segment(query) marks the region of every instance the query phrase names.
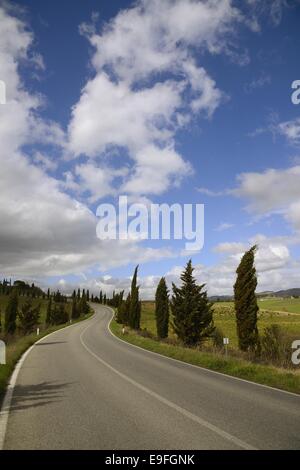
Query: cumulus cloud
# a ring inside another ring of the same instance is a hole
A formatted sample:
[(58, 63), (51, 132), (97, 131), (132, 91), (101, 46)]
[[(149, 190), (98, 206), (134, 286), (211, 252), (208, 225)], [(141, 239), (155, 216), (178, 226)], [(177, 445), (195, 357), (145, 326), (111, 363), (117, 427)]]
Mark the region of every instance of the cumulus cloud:
[[(7, 104), (0, 106), (0, 161), (1, 165), (0, 180), (1, 195), (0, 208), (0, 249), (1, 253), (0, 272), (7, 275), (38, 276), (57, 275), (80, 272), (91, 266), (101, 269), (128, 263), (132, 259), (146, 261), (174, 255), (168, 249), (146, 249), (131, 241), (120, 243), (108, 241), (102, 242), (96, 238), (96, 227), (98, 220), (88, 207), (70, 196), (62, 190), (63, 183), (46, 173), (57, 168), (58, 160), (53, 161), (45, 152), (23, 150), (37, 143), (64, 150), (64, 132), (57, 123), (46, 121), (40, 115), (40, 109), (43, 99), (27, 91), (20, 74), (20, 63), (26, 61), (31, 64), (33, 36), (24, 22), (19, 19), (4, 6), (0, 6), (0, 62), (1, 78), (7, 83)], [(89, 162), (75, 166), (75, 178), (71, 172), (66, 182), (81, 193), (87, 190), (91, 201), (110, 192), (109, 182), (118, 172), (109, 171), (99, 167)]]
[[(212, 54), (223, 52), (229, 55), (232, 50), (230, 37), (234, 36), (236, 25), (246, 21), (241, 12), (228, 0), (209, 0), (205, 2), (196, 2), (192, 0), (139, 1), (130, 8), (121, 11), (98, 32), (95, 24), (81, 26), (80, 30), (88, 39), (93, 48), (92, 65), (95, 73), (82, 90), (80, 100), (74, 105), (68, 131), (69, 139), (68, 152), (74, 156), (84, 155), (102, 160), (104, 153), (115, 146), (130, 162), (130, 173), (122, 187), (129, 193), (160, 194), (192, 171), (190, 165), (175, 148), (175, 133), (196, 117), (211, 118), (216, 110), (226, 98), (225, 93), (218, 89), (216, 82), (196, 59), (197, 53), (207, 51)], [(158, 159), (162, 169), (157, 173)]]
[(300, 195), (300, 188), (299, 184), (300, 174), (300, 166), (294, 166), (289, 168), (280, 170), (269, 169), (261, 173), (245, 173), (238, 176), (238, 181), (239, 185), (237, 189), (231, 192), (236, 196), (246, 198), (249, 202), (247, 209), (251, 212), (260, 215), (264, 215), (272, 213), (278, 213), (283, 215), (298, 231), (300, 227), (300, 213), (299, 209)]

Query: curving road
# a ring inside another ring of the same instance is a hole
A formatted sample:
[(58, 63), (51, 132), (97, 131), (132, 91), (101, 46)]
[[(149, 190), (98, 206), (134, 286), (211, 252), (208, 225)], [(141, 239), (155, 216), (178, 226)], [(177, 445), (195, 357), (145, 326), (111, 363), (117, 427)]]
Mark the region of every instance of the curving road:
[(232, 378), (165, 358), (134, 347), (114, 337), (108, 329), (112, 311), (105, 307), (94, 304), (96, 314), (90, 319), (54, 333), (34, 346), (26, 358), (20, 370), (14, 390), (5, 434), (4, 449), (214, 449), (300, 449), (300, 397)]

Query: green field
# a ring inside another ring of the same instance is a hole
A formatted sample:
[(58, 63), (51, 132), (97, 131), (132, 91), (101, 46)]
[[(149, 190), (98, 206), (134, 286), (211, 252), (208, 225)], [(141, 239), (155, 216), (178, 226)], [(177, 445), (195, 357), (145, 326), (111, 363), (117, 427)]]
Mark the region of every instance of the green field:
[[(273, 324), (278, 324), (284, 331), (290, 335), (300, 339), (300, 299), (289, 299), (269, 300), (259, 301), (260, 311), (258, 321), (259, 332), (263, 334), (264, 328)], [(220, 302), (214, 304), (214, 321), (216, 326), (221, 329), (225, 337), (229, 338), (231, 348), (237, 348), (237, 343), (236, 326), (233, 302)], [(154, 312), (155, 307), (154, 302), (142, 302), (141, 329), (145, 328), (156, 336), (156, 328)], [(170, 328), (170, 337), (175, 337)], [(297, 313), (298, 309), (299, 315)]]

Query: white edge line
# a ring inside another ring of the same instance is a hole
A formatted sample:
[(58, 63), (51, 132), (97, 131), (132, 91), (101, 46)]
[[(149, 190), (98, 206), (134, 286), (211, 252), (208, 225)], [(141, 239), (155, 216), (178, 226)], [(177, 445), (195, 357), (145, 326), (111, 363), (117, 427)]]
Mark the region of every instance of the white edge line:
[(113, 315), (109, 322), (108, 326), (108, 330), (113, 337), (122, 342), (132, 347), (137, 348), (148, 353), (153, 354), (178, 363), (186, 365), (186, 366), (196, 368), (208, 372), (208, 373), (220, 375), (227, 378), (232, 379), (250, 384), (254, 386), (257, 386), (269, 389), (270, 390), (279, 392), (294, 396), (295, 397), (300, 398), (300, 394), (281, 389), (267, 385), (252, 381), (227, 374), (207, 368), (193, 364), (177, 359), (155, 352), (131, 343), (118, 337), (112, 332), (110, 327), (111, 323), (114, 318), (115, 312), (109, 307), (105, 307), (113, 312)]
[(2, 451), (4, 446), (5, 439), (8, 421), (12, 399), (14, 390), (20, 370), (27, 357), (34, 347), (39, 343), (53, 334), (66, 329), (80, 324), (88, 320), (90, 320), (95, 317), (95, 313), (90, 317), (75, 323), (64, 327), (54, 331), (44, 336), (38, 340), (27, 349), (20, 358), (17, 363), (10, 378), (2, 404), (0, 415), (0, 451)]

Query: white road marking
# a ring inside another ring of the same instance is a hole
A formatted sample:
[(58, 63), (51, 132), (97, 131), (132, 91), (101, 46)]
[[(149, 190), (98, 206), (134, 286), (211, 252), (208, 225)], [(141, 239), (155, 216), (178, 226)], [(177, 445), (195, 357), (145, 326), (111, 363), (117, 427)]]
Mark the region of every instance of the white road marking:
[(91, 350), (86, 344), (83, 340), (83, 336), (85, 333), (92, 325), (90, 325), (84, 329), (80, 336), (80, 341), (83, 347), (98, 361), (103, 365), (114, 373), (140, 390), (161, 402), (170, 408), (178, 412), (182, 415), (191, 420), (206, 428), (228, 441), (243, 449), (250, 450), (257, 450), (256, 448), (232, 435), (214, 425), (181, 407), (132, 379), (115, 368), (105, 361)]
[(109, 322), (108, 326), (108, 330), (111, 335), (117, 340), (131, 347), (136, 348), (145, 352), (151, 354), (158, 356), (167, 360), (179, 363), (188, 367), (196, 368), (204, 371), (210, 374), (220, 375), (228, 379), (231, 379), (242, 382), (247, 383), (255, 387), (262, 387), (274, 392), (278, 392), (286, 394), (291, 395), (300, 399), (300, 394), (281, 389), (263, 384), (245, 379), (210, 369), (197, 365), (186, 362), (182, 360), (176, 359), (147, 349), (131, 343), (116, 336), (111, 330), (110, 325), (114, 317), (114, 311), (109, 307), (104, 307), (110, 310), (113, 314)]
[[(41, 342), (53, 334), (66, 329), (77, 325), (82, 322), (78, 322), (73, 325), (69, 325), (58, 330), (54, 331), (43, 337), (37, 341), (30, 347), (25, 351), (17, 363), (11, 376), (2, 405), (0, 413), (0, 451), (3, 450), (8, 421), (14, 389), (17, 381), (18, 375), (23, 364), (27, 357), (34, 347), (37, 344)], [(89, 318), (82, 321), (90, 320), (95, 317), (93, 316)]]

